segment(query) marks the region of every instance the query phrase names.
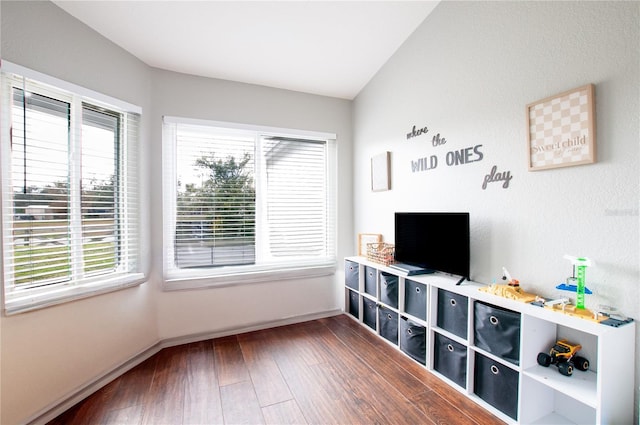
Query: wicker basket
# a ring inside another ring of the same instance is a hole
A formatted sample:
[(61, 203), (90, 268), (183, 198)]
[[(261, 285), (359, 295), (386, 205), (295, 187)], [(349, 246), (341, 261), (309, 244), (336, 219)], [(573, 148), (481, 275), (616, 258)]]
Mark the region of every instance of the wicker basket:
[(373, 262), (379, 263), (385, 265), (389, 265), (395, 263), (395, 248), (393, 244), (383, 243), (367, 243), (367, 259)]

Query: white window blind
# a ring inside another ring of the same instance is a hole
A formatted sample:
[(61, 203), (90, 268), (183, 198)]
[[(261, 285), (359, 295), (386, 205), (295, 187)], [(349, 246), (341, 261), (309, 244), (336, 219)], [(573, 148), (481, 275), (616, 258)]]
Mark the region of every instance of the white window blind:
[(138, 150), (139, 114), (129, 111), (20, 75), (3, 71), (2, 128), (2, 242), (5, 310), (9, 313), (31, 309), (138, 282), (143, 276), (141, 272), (139, 227), (137, 154)]
[(323, 141), (274, 137), (263, 137), (262, 142), (262, 156), (265, 162), (266, 180), (266, 227), (268, 233), (269, 255), (278, 258), (289, 258), (320, 257), (327, 256), (331, 249), (328, 245), (328, 214), (327, 195), (328, 191), (326, 158), (327, 154), (327, 142)]
[[(331, 269), (335, 265), (333, 199), (335, 195), (331, 170), (332, 142), (330, 138), (284, 135), (254, 129), (222, 127), (218, 125), (185, 123), (165, 120), (164, 128), (165, 188), (165, 224), (165, 274), (168, 281), (198, 278), (208, 279), (206, 283), (218, 282), (211, 277), (221, 277), (220, 282), (246, 281), (247, 276), (272, 271), (324, 268)], [(178, 282), (176, 289), (185, 285)]]

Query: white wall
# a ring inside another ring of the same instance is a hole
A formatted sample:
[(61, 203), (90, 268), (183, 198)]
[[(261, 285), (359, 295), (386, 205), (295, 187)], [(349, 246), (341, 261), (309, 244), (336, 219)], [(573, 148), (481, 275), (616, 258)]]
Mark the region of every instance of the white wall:
[(166, 292), (161, 291), (162, 267), (161, 118), (168, 115), (336, 133), (339, 161), (336, 179), (341, 183), (338, 198), (338, 257), (353, 253), (351, 168), (352, 156), (350, 101), (186, 75), (152, 69), (79, 22), (49, 2), (2, 2), (1, 52), (3, 59), (141, 106), (144, 145), (141, 166), (143, 181), (144, 204), (148, 206), (143, 239), (149, 245), (150, 279), (142, 286), (33, 312), (0, 318), (1, 394), (1, 424), (22, 423), (36, 417), (104, 374), (164, 339), (220, 332), (335, 310), (342, 307), (341, 292), (335, 276), (302, 280), (291, 280), (213, 289)]
[[(349, 181), (351, 170), (351, 101), (258, 86), (192, 76), (154, 69), (153, 73), (152, 118), (154, 123), (152, 134), (154, 147), (151, 157), (154, 168), (152, 172), (152, 210), (161, 211), (161, 119), (165, 115), (325, 132), (337, 134), (338, 168), (338, 181)], [(290, 280), (189, 291), (157, 292), (159, 336), (164, 339), (187, 335), (222, 331), (309, 314), (326, 312), (344, 306), (336, 290), (335, 275), (321, 278)], [(338, 259), (351, 254), (351, 205), (350, 190), (340, 189), (338, 204)], [(160, 214), (154, 214), (152, 225), (153, 264), (155, 270), (161, 270), (162, 258), (162, 223)]]
[[(153, 290), (148, 282), (142, 286), (42, 310), (1, 318), (1, 375), (2, 391), (0, 424), (14, 424), (26, 421), (82, 387), (157, 342), (158, 337)], [(38, 71), (140, 106), (149, 112), (150, 90), (147, 66), (94, 32), (49, 2), (3, 2), (1, 6), (2, 58)], [(147, 186), (147, 163), (144, 157), (141, 163), (143, 188)], [(149, 141), (149, 120), (142, 120), (143, 141)], [(149, 232), (146, 226), (143, 233), (145, 241)]]
[[(554, 289), (572, 270), (564, 254), (587, 256), (598, 264), (587, 270), (587, 286), (597, 295), (587, 297), (587, 307), (596, 308), (600, 304), (616, 306), (624, 314), (640, 320), (639, 223), (639, 160), (640, 4), (635, 2), (442, 2), (354, 101), (354, 156), (355, 232), (382, 233), (386, 240), (393, 241), (393, 212), (398, 211), (469, 211), (471, 215), (471, 279), (488, 284), (501, 277), (501, 267), (505, 265), (526, 290), (549, 296), (569, 295)], [(589, 83), (596, 84), (596, 104), (598, 159), (596, 164), (533, 172), (527, 170), (525, 104)], [(392, 191), (372, 193), (369, 189), (369, 159), (384, 150), (392, 153)], [(483, 160), (456, 166), (446, 166), (446, 152), (482, 144)], [(482, 181), (494, 165), (513, 176), (508, 188), (493, 182), (483, 191)], [(413, 174), (410, 160), (433, 155), (439, 158), (437, 168)], [(640, 348), (636, 337), (636, 396), (640, 382)], [(430, 128), (427, 134), (406, 140), (413, 126)], [(432, 136), (438, 133), (448, 141), (444, 146), (432, 147)]]

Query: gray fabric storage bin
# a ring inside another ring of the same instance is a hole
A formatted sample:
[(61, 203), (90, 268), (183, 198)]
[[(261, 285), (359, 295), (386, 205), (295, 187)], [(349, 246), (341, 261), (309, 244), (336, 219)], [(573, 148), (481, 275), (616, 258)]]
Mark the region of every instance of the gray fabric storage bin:
[(376, 324), (377, 322), (377, 306), (376, 302), (366, 297), (363, 297), (363, 322), (369, 327), (375, 331), (377, 328)]
[(393, 343), (397, 345), (398, 341), (398, 314), (392, 310), (382, 306), (378, 306), (379, 334), (384, 338)]
[(394, 308), (398, 308), (398, 276), (394, 275), (384, 272), (379, 272), (380, 284), (380, 296), (379, 298), (382, 303)]
[(426, 328), (404, 317), (400, 317), (400, 347), (402, 351), (418, 362), (424, 365), (426, 364)]
[(480, 302), (475, 302), (474, 307), (474, 345), (486, 351), (517, 365), (519, 363), (520, 341), (520, 313), (498, 307)]
[(373, 267), (365, 266), (365, 291), (366, 293), (375, 297), (377, 296), (376, 289), (376, 278), (377, 270)]
[(355, 317), (355, 318), (359, 319), (359, 293), (355, 291), (348, 290), (349, 296), (348, 313)]
[(345, 260), (345, 282), (346, 286), (355, 290), (359, 290), (359, 264), (353, 261)]
[(501, 363), (495, 361), (476, 352), (475, 357), (474, 388), (474, 393), (491, 405), (515, 420), (517, 420), (518, 394), (518, 390), (519, 376), (518, 372)]
[(426, 306), (427, 302), (426, 297), (426, 285), (407, 279), (405, 279), (405, 307), (404, 311), (409, 314), (422, 320), (426, 320)]
[(437, 304), (438, 308), (437, 315), (437, 326), (453, 334), (462, 338), (467, 339), (468, 319), (468, 297), (451, 292), (442, 289), (438, 289), (438, 297)]
[(467, 347), (441, 334), (435, 333), (434, 344), (434, 369), (461, 387), (466, 389), (467, 348)]

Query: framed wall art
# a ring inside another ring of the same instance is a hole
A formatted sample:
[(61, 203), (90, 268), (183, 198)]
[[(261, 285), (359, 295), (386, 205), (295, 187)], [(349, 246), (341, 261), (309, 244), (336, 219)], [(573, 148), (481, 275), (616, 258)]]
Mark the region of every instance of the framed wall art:
[(385, 191), (390, 189), (390, 177), (389, 173), (390, 157), (390, 152), (384, 152), (371, 158), (371, 187), (372, 191)]
[(359, 233), (358, 238), (358, 256), (367, 256), (367, 244), (372, 243), (382, 243), (382, 235), (380, 234), (363, 233)]
[(557, 95), (534, 102), (526, 106), (528, 165), (528, 170), (532, 171), (594, 163), (596, 159), (596, 132), (595, 119), (594, 84), (589, 84)]

